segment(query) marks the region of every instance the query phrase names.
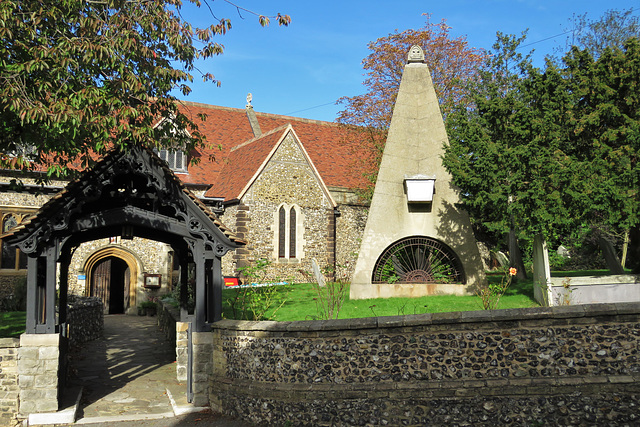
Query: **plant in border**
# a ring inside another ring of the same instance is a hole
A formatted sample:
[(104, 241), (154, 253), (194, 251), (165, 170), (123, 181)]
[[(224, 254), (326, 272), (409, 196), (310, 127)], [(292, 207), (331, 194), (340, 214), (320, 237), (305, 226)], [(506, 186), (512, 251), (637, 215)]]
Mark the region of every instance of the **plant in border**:
[(504, 276), (501, 280), (500, 284), (489, 284), (485, 287), (481, 288), (477, 293), (482, 302), (482, 306), (484, 310), (492, 310), (497, 309), (500, 300), (510, 285), (513, 277), (517, 274), (517, 268), (511, 267), (506, 271)]
[[(338, 319), (339, 314), (345, 299), (349, 287), (349, 283), (346, 277), (336, 277), (336, 280), (332, 282), (327, 282), (324, 287), (320, 287), (316, 281), (312, 282), (313, 287), (317, 294), (317, 298), (315, 299), (317, 311), (321, 319), (325, 320), (334, 319)], [(333, 269), (330, 267), (326, 267), (324, 272), (325, 276), (329, 275), (330, 277)]]
[(289, 282), (276, 280), (275, 282), (284, 283), (282, 284), (266, 283), (266, 270), (270, 263), (267, 259), (258, 259), (255, 264), (245, 267), (239, 269), (240, 273), (245, 278), (247, 283), (235, 289), (232, 297), (227, 298), (227, 302), (231, 308), (235, 319), (252, 320), (270, 320), (274, 318), (278, 310), (284, 305), (287, 300), (290, 289)]

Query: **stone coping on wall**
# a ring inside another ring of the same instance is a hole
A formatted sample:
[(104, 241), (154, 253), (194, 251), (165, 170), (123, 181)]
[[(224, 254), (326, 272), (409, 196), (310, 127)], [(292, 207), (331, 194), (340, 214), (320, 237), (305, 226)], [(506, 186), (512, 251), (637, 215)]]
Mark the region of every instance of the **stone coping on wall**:
[(346, 330), (359, 330), (444, 324), (459, 325), (474, 323), (521, 321), (540, 319), (565, 319), (589, 317), (640, 314), (640, 302), (626, 302), (622, 303), (608, 303), (567, 306), (542, 307), (454, 312), (428, 313), (412, 315), (389, 316), (333, 320), (289, 321), (282, 322), (272, 321), (243, 321), (224, 319), (213, 324), (212, 329), (235, 331), (303, 332), (314, 332)]
[(600, 391), (605, 390), (618, 391), (622, 385), (628, 385), (640, 389), (640, 372), (628, 375), (589, 376), (571, 377), (516, 378), (473, 379), (438, 381), (361, 383), (342, 384), (337, 389), (336, 384), (324, 383), (261, 383), (251, 379), (230, 379), (216, 378), (216, 383), (223, 387), (228, 385), (237, 390), (244, 390), (249, 394), (261, 395), (260, 391), (265, 391), (271, 399), (290, 398), (305, 392), (313, 391), (315, 398), (329, 397), (340, 393), (341, 398), (375, 398), (384, 397), (392, 392), (397, 398), (399, 392), (410, 396), (425, 392), (432, 397), (469, 397), (479, 395), (528, 395), (549, 394), (552, 390), (555, 395), (574, 392), (577, 388), (588, 389), (596, 386)]
[(18, 338), (0, 338), (0, 348), (15, 348), (19, 347), (20, 339)]
[(552, 276), (550, 279), (552, 286), (563, 286), (566, 281), (570, 287), (577, 286), (604, 285), (615, 284), (640, 284), (640, 275), (624, 274), (622, 275), (589, 276), (566, 277), (560, 276)]

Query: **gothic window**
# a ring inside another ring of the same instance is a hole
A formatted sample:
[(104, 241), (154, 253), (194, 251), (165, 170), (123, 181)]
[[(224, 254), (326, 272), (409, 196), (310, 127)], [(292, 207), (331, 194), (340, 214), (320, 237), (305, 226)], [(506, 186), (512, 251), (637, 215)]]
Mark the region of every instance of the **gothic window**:
[[(27, 268), (27, 256), (18, 248), (14, 245), (8, 244), (0, 239), (0, 269), (7, 270), (23, 270)], [(6, 212), (0, 212), (1, 218), (2, 234), (9, 232), (10, 230), (18, 225), (26, 215), (22, 215), (11, 212)]]
[(290, 210), (289, 237), (290, 235), (289, 256), (291, 258), (296, 258), (296, 237), (297, 239), (296, 232), (296, 211), (293, 206)]
[(278, 258), (286, 258), (286, 214), (285, 210), (283, 206), (279, 207), (279, 211), (278, 218), (279, 216), (278, 230)]
[(299, 209), (297, 206), (290, 206), (283, 205), (279, 207), (277, 214), (277, 234), (276, 238), (277, 252), (278, 259), (284, 259), (288, 258), (292, 259), (301, 258), (300, 254), (301, 224)]

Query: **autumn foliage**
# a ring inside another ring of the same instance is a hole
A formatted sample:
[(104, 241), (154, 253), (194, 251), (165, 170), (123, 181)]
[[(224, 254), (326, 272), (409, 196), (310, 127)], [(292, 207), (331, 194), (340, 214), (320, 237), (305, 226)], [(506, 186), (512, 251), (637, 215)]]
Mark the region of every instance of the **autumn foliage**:
[[(390, 124), (393, 110), (409, 49), (416, 44), (423, 48), (443, 114), (447, 113), (452, 105), (469, 102), (469, 97), (466, 90), (467, 82), (475, 78), (477, 67), (483, 63), (484, 52), (469, 46), (465, 36), (455, 38), (451, 36), (450, 29), (445, 20), (435, 24), (430, 22), (427, 14), (427, 22), (423, 28), (395, 32), (371, 42), (368, 46), (371, 52), (363, 61), (363, 67), (366, 72), (366, 79), (363, 85), (368, 89), (365, 94), (352, 97), (343, 97), (338, 102), (346, 107), (340, 114), (337, 121), (342, 124), (360, 127), (365, 134), (367, 155), (361, 156), (367, 164), (357, 166), (367, 172), (373, 186), (386, 139), (386, 132)], [(362, 146), (353, 149), (362, 152)]]

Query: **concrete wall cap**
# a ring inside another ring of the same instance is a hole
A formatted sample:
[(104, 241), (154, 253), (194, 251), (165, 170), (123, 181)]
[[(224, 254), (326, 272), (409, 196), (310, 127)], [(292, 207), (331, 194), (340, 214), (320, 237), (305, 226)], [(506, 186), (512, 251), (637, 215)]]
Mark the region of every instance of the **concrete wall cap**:
[(29, 334), (25, 333), (20, 336), (20, 347), (39, 346), (58, 346), (60, 342), (60, 334)]
[(483, 310), (463, 312), (450, 312), (426, 313), (414, 315), (373, 317), (350, 319), (293, 321), (286, 322), (264, 321), (255, 322), (225, 319), (213, 324), (213, 329), (222, 330), (249, 331), (297, 332), (393, 328), (437, 324), (455, 324), (496, 321), (518, 321), (547, 318), (552, 319), (580, 318), (591, 316), (615, 316), (619, 314), (632, 315), (640, 315), (640, 303), (622, 303), (614, 304), (606, 303), (601, 304), (549, 307), (537, 307), (513, 309)]
[(552, 314), (554, 318), (567, 318), (584, 317), (586, 313), (585, 312), (585, 307), (577, 305), (575, 306), (556, 306), (551, 308)]

